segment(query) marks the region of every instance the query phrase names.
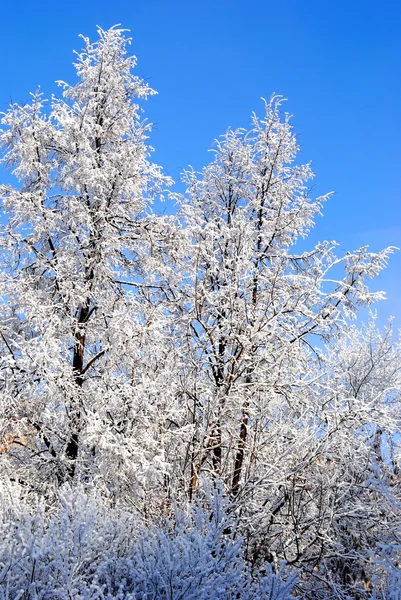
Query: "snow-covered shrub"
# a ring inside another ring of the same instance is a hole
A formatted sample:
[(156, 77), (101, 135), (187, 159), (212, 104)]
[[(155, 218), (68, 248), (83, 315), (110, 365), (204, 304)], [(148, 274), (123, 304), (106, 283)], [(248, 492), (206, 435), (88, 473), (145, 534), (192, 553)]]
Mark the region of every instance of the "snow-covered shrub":
[(242, 539), (235, 539), (235, 529), (219, 492), (209, 496), (210, 509), (194, 506), (185, 511), (176, 509), (172, 519), (159, 528), (148, 527), (135, 515), (81, 489), (73, 491), (68, 486), (62, 489), (57, 510), (46, 511), (44, 502), (29, 503), (22, 499), (17, 485), (0, 488), (1, 513), (0, 522), (0, 600), (62, 600), (66, 599), (83, 600), (107, 599), (136, 600), (263, 600), (289, 600), (296, 580), (294, 573), (285, 577), (282, 568), (277, 575), (269, 565), (261, 572), (253, 573), (243, 558)]

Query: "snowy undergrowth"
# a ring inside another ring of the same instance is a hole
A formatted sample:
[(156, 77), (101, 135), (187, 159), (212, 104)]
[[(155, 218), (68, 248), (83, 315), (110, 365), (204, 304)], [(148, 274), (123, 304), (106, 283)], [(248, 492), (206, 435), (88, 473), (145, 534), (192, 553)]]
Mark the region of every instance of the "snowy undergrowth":
[(99, 599), (150, 600), (229, 600), (289, 600), (296, 581), (295, 574), (285, 575), (282, 568), (277, 576), (269, 565), (259, 573), (252, 572), (243, 559), (242, 540), (234, 538), (232, 525), (220, 493), (209, 496), (210, 510), (195, 505), (187, 511), (176, 510), (173, 519), (158, 528), (149, 528), (135, 515), (81, 489), (73, 491), (67, 486), (61, 490), (58, 506), (47, 513), (44, 502), (23, 499), (17, 486), (1, 486), (0, 494), (1, 509), (0, 524), (0, 600), (55, 599), (93, 600)]

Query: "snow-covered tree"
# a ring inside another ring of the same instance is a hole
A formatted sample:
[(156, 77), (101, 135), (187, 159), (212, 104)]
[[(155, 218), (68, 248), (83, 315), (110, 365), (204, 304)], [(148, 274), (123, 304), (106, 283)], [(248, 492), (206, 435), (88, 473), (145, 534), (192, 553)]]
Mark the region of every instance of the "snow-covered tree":
[[(181, 201), (181, 217), (185, 223), (189, 259), (185, 264), (182, 281), (185, 303), (182, 319), (182, 368), (179, 375), (181, 407), (181, 434), (173, 430), (180, 450), (174, 449), (176, 474), (193, 496), (200, 472), (222, 479), (241, 516), (242, 532), (249, 537), (249, 558), (254, 561), (281, 558), (310, 572), (336, 551), (344, 558), (332, 570), (347, 569), (345, 548), (356, 531), (349, 526), (359, 509), (361, 522), (366, 518), (376, 533), (348, 553), (353, 561), (360, 550), (365, 559), (384, 529), (378, 529), (382, 509), (392, 523), (395, 516), (391, 501), (377, 509), (378, 498), (386, 492), (369, 476), (372, 465), (372, 437), (379, 430), (391, 437), (398, 425), (388, 396), (399, 399), (399, 350), (391, 349), (388, 337), (374, 339), (373, 332), (350, 338), (349, 323), (358, 310), (383, 296), (369, 291), (366, 280), (380, 273), (392, 249), (373, 254), (365, 247), (339, 258), (335, 254), (335, 243), (324, 242), (307, 251), (300, 249), (325, 198), (311, 199), (306, 186), (312, 174), (310, 166), (296, 163), (298, 147), (287, 116), (280, 115), (281, 99), (274, 96), (266, 105), (266, 116), (261, 120), (254, 116), (252, 130), (229, 130), (217, 144), (213, 161), (200, 173), (186, 172), (187, 194)], [(350, 402), (349, 377), (354, 383), (357, 400)], [(326, 354), (324, 347), (337, 341), (337, 345)], [(363, 504), (357, 489), (364, 485)], [(348, 362), (353, 355), (356, 364)]]
[[(84, 37), (84, 49), (76, 58), (77, 83), (72, 87), (61, 81), (62, 98), (53, 97), (48, 108), (40, 92), (33, 94), (31, 102), (22, 106), (15, 104), (3, 115), (0, 142), (3, 149), (3, 163), (10, 167), (19, 183), (0, 186), (1, 206), (7, 217), (1, 228), (1, 427), (3, 440), (11, 442), (20, 479), (31, 486), (34, 481), (59, 483), (71, 478), (102, 479), (112, 486), (117, 480), (135, 493), (156, 475), (164, 472), (162, 449), (157, 442), (158, 378), (155, 374), (167, 364), (161, 304), (153, 301), (162, 290), (160, 270), (166, 275), (164, 255), (171, 229), (167, 221), (151, 215), (150, 204), (169, 184), (159, 167), (149, 161), (150, 149), (146, 142), (149, 126), (142, 120), (139, 102), (154, 92), (132, 72), (136, 59), (126, 53), (128, 40), (121, 29), (99, 30), (99, 41), (92, 43)], [(151, 369), (152, 377), (144, 376)]]
[[(292, 387), (306, 376), (309, 370), (304, 348), (313, 346), (313, 338), (328, 338), (345, 330), (345, 316), (353, 316), (358, 305), (368, 305), (383, 294), (369, 292), (365, 280), (378, 274), (385, 264), (391, 248), (374, 255), (363, 248), (338, 259), (334, 254), (335, 243), (324, 242), (307, 252), (297, 251), (296, 242), (308, 234), (315, 214), (320, 212), (324, 198), (313, 199), (308, 196), (306, 184), (312, 176), (310, 165), (299, 165), (295, 162), (298, 149), (287, 115), (283, 121), (280, 114), (281, 98), (274, 97), (266, 106), (266, 117), (260, 121), (255, 115), (251, 131), (229, 131), (217, 145), (214, 161), (199, 176), (194, 172), (187, 172), (188, 196), (182, 200), (181, 213), (187, 227), (189, 261), (183, 282), (187, 309), (183, 318), (187, 331), (187, 345), (184, 356), (186, 366), (182, 388), (194, 423), (193, 455), (191, 462), (193, 486), (198, 471), (206, 464), (226, 479), (226, 483), (234, 497), (241, 491), (252, 456), (251, 448), (266, 430), (264, 419), (275, 398), (285, 399)], [(334, 282), (332, 272), (343, 262), (345, 276)]]

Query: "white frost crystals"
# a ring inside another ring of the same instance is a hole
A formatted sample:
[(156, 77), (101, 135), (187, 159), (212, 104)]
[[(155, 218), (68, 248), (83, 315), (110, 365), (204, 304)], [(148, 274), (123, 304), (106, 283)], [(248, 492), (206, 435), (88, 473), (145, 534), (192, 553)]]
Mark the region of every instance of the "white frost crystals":
[[(323, 242), (308, 250), (306, 238), (327, 197), (312, 199), (308, 189), (312, 167), (297, 163), (298, 145), (280, 97), (271, 97), (261, 119), (254, 115), (251, 130), (230, 130), (216, 143), (212, 161), (199, 173), (189, 169), (184, 175), (186, 193), (172, 195), (180, 204), (176, 217), (155, 216), (151, 205), (172, 183), (150, 159), (149, 126), (141, 117), (140, 103), (153, 93), (132, 71), (136, 60), (127, 54), (125, 31), (113, 27), (93, 43), (84, 37), (84, 50), (76, 56), (77, 83), (73, 87), (61, 82), (62, 96), (47, 103), (38, 92), (26, 106), (12, 105), (2, 119), (2, 160), (19, 182), (0, 186), (1, 207), (6, 219), (1, 225), (0, 434), (1, 486), (19, 498), (19, 515), (3, 500), (5, 517), (26, 532), (14, 548), (25, 557), (18, 568), (5, 546), (0, 548), (1, 582), (10, 581), (10, 573), (32, 583), (28, 597), (45, 598), (48, 564), (81, 564), (77, 547), (97, 556), (103, 538), (114, 538), (113, 557), (102, 554), (91, 572), (70, 566), (79, 579), (65, 591), (70, 567), (56, 566), (60, 598), (206, 598), (253, 598), (368, 599), (388, 597), (398, 576), (400, 538), (399, 419), (401, 347), (392, 343), (390, 329), (380, 334), (374, 320), (361, 329), (349, 324), (359, 310), (384, 296), (370, 291), (366, 282), (382, 270), (392, 249), (372, 254), (366, 247), (337, 258), (334, 242)], [(61, 532), (81, 541), (63, 556), (60, 547), (47, 549), (38, 542), (39, 530), (49, 542)], [(94, 516), (90, 526), (71, 513), (69, 503), (88, 504)], [(123, 535), (123, 523), (131, 524), (135, 542)], [(171, 567), (178, 556), (183, 565), (180, 572)], [(113, 563), (126, 583), (117, 583)], [(10, 586), (7, 598), (18, 592)]]
[[(13, 105), (3, 119), (4, 130), (1, 136), (5, 163), (13, 168), (21, 186), (1, 185), (2, 207), (9, 217), (2, 229), (2, 338), (5, 350), (3, 395), (7, 398), (5, 432), (11, 423), (23, 431), (32, 442), (23, 448), (25, 468), (30, 469), (29, 480), (60, 482), (74, 475), (78, 462), (81, 475), (91, 479), (99, 476), (91, 465), (96, 464), (105, 477), (116, 472), (132, 486), (134, 473), (127, 475), (124, 465), (132, 465), (132, 453), (141, 453), (141, 466), (135, 462), (135, 478), (142, 479), (153, 470), (146, 457), (150, 451), (152, 458), (161, 452), (147, 447), (154, 444), (153, 405), (143, 402), (142, 392), (149, 364), (147, 352), (157, 361), (159, 330), (155, 326), (150, 337), (142, 325), (159, 310), (140, 291), (144, 272), (147, 284), (152, 285), (162, 261), (158, 247), (168, 225), (163, 219), (155, 219), (149, 209), (150, 202), (170, 183), (150, 161), (146, 138), (149, 127), (141, 120), (136, 98), (145, 98), (152, 92), (141, 80), (130, 73), (136, 61), (126, 55), (126, 40), (120, 30), (100, 31), (100, 40), (93, 45), (85, 38), (85, 49), (77, 58), (78, 83), (72, 87), (65, 85), (62, 99), (54, 98), (47, 113), (40, 93), (33, 95), (31, 105)], [(131, 428), (136, 421), (134, 446), (125, 428)], [(124, 281), (133, 279), (139, 287), (125, 286)], [(100, 448), (105, 445), (109, 448), (106, 459)], [(147, 435), (139, 444), (141, 430)]]

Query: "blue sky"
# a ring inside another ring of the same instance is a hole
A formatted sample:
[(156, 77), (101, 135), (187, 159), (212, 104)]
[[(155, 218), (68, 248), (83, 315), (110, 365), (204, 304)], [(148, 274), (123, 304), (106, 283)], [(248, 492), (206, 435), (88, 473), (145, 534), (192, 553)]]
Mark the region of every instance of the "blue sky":
[[(54, 80), (74, 81), (72, 49), (80, 49), (79, 32), (95, 39), (97, 24), (105, 29), (119, 22), (133, 33), (132, 52), (138, 56), (137, 73), (160, 93), (148, 103), (146, 115), (155, 124), (151, 141), (156, 149), (155, 158), (176, 181), (188, 163), (199, 169), (211, 158), (207, 152), (213, 140), (229, 127), (249, 126), (251, 111), (262, 113), (261, 97), (269, 98), (273, 92), (285, 95), (301, 147), (301, 161), (312, 161), (315, 174), (314, 191), (318, 196), (334, 189), (335, 193), (310, 237), (310, 245), (324, 238), (339, 240), (342, 250), (352, 250), (368, 243), (373, 251), (388, 245), (401, 246), (401, 210), (399, 181), (401, 176), (401, 7), (400, 1), (342, 0), (247, 0), (158, 1), (154, 0), (69, 0), (32, 2), (7, 0), (2, 5), (0, 31), (0, 110), (5, 110), (9, 101), (25, 102), (39, 83), (46, 96), (55, 91)], [(377, 305), (381, 324), (391, 314), (396, 316), (396, 326), (401, 328), (401, 251), (391, 261), (385, 273), (373, 283), (373, 288), (387, 290), (388, 301)]]

